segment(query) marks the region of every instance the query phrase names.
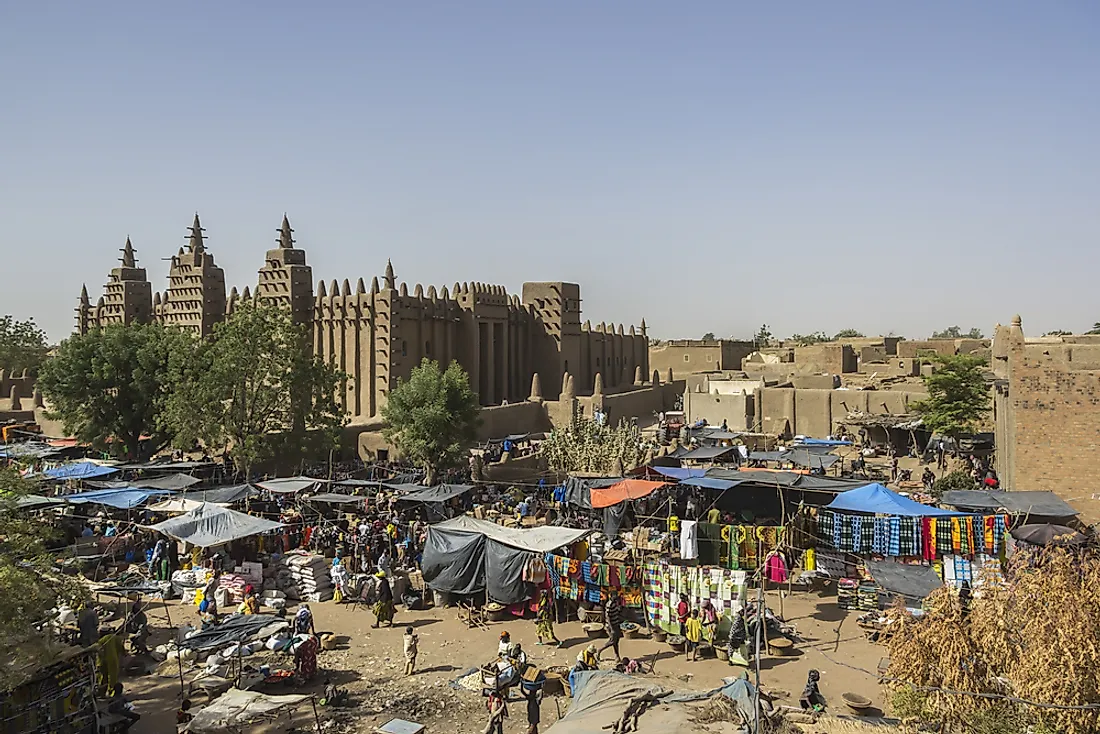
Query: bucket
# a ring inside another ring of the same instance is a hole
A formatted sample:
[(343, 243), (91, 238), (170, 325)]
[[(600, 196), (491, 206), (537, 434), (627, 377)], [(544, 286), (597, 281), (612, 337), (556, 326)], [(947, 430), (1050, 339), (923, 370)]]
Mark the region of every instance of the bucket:
[(597, 639), (606, 636), (606, 631), (602, 623), (588, 623), (582, 626), (586, 634), (589, 639)]

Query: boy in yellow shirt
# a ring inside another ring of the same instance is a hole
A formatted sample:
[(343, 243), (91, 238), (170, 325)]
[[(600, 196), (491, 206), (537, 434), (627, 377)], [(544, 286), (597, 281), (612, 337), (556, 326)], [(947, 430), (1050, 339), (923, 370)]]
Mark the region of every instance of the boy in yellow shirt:
[(689, 618), (686, 623), (686, 651), (689, 661), (697, 661), (698, 648), (703, 636), (703, 625), (699, 615), (699, 609), (693, 609)]

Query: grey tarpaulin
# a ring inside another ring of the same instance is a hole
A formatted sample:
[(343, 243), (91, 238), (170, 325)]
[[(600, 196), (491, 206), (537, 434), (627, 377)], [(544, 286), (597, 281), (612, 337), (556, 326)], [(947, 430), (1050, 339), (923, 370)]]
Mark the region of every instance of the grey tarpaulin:
[(1051, 517), (1073, 517), (1079, 513), (1051, 491), (1014, 491), (952, 490), (943, 493), (941, 504), (968, 510), (1003, 510), (1011, 514)]
[(282, 494), (292, 494), (312, 487), (326, 481), (323, 480), (300, 476), (296, 477), (267, 480), (263, 482), (258, 482), (257, 486), (265, 490)]
[(365, 502), (368, 498), (362, 496), (350, 495), (335, 493), (322, 493), (306, 498), (311, 502), (318, 502), (330, 504), (348, 504)]
[(591, 498), (591, 489), (596, 488), (604, 488), (622, 481), (624, 477), (575, 477), (571, 476), (566, 479), (565, 485), (566, 489), (566, 504), (585, 509), (592, 509)]
[[(647, 693), (658, 694), (666, 693), (658, 705), (643, 712), (637, 721), (636, 734), (690, 734), (701, 731), (693, 716), (710, 696), (722, 695), (735, 702), (747, 721), (752, 721), (754, 689), (748, 681), (741, 679), (713, 691), (682, 693), (669, 692), (653, 681), (609, 671), (577, 672), (574, 677), (574, 697), (566, 715), (547, 730), (546, 734), (605, 734), (623, 714), (630, 702), (636, 697)], [(736, 722), (726, 722), (722, 731), (733, 732), (748, 732)]]
[(188, 732), (214, 732), (239, 731), (244, 727), (261, 721), (274, 719), (285, 709), (297, 706), (310, 699), (308, 694), (268, 695), (254, 691), (235, 689), (229, 690), (212, 702), (198, 709), (187, 727)]
[(470, 533), (440, 531), (430, 527), (423, 552), (421, 567), (424, 578), (432, 589), (462, 596), (477, 594), (485, 590), (485, 535)]
[(199, 632), (187, 638), (180, 643), (180, 648), (200, 651), (221, 647), (233, 642), (246, 642), (256, 638), (269, 636), (290, 625), (287, 620), (273, 615), (253, 614), (229, 617), (219, 624)]
[(398, 500), (425, 503), (443, 503), (467, 493), (473, 489), (474, 485), (458, 484), (441, 484), (430, 487), (422, 487), (416, 484), (414, 489), (410, 489), (398, 497)]
[(193, 490), (185, 493), (184, 497), (188, 499), (195, 499), (206, 502), (225, 504), (231, 504), (250, 497), (259, 495), (260, 491), (248, 483), (205, 490)]
[(491, 600), (505, 604), (520, 602), (530, 597), (532, 587), (521, 578), (524, 565), (532, 556), (552, 551), (586, 537), (592, 531), (553, 527), (521, 529), (504, 528), (493, 523), (464, 516), (430, 526), (421, 564), (425, 580), (432, 589), (462, 595), (476, 594), (484, 591)]
[(877, 561), (867, 560), (866, 566), (875, 582), (886, 591), (913, 600), (922, 600), (935, 590), (943, 585), (937, 573), (931, 567), (905, 564), (891, 561)]
[(282, 523), (255, 517), (223, 507), (208, 503), (203, 504), (187, 513), (151, 526), (151, 529), (182, 541), (191, 543), (200, 547), (209, 547), (283, 527)]
[(174, 473), (168, 475), (152, 478), (141, 478), (130, 481), (111, 481), (89, 482), (90, 485), (103, 488), (122, 488), (129, 487), (174, 490), (184, 490), (201, 482), (203, 480), (184, 474)]

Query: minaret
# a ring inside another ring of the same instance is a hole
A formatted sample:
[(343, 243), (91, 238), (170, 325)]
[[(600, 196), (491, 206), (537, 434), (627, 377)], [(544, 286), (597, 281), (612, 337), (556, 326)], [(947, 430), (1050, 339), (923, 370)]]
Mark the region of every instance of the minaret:
[(152, 289), (144, 268), (137, 267), (135, 251), (129, 236), (121, 250), (120, 267), (111, 269), (104, 291), (104, 315), (99, 327), (115, 324), (128, 325), (138, 323), (148, 323), (153, 319), (152, 304)]
[(301, 323), (312, 321), (314, 306), (314, 295), (311, 269), (306, 263), (305, 251), (296, 247), (288, 217), (284, 214), (281, 226), (277, 229), (276, 248), (267, 251), (264, 266), (259, 269), (255, 296), (257, 303), (273, 304), (289, 308), (295, 321)]
[(85, 334), (97, 325), (94, 320), (94, 314), (90, 302), (87, 289), (85, 283), (82, 287), (76, 312), (76, 333), (81, 334)]
[(224, 320), (226, 311), (226, 295), (224, 271), (215, 264), (213, 256), (206, 249), (204, 231), (197, 213), (187, 235), (188, 247), (174, 258), (169, 275), (169, 285), (165, 292), (164, 323), (194, 332), (201, 337), (206, 337), (211, 333), (215, 324)]

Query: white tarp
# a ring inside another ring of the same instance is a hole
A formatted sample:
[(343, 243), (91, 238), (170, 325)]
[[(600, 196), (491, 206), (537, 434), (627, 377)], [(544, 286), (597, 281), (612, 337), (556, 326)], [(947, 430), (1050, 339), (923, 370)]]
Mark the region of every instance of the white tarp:
[(283, 527), (282, 523), (251, 516), (231, 509), (204, 502), (198, 507), (184, 514), (151, 526), (151, 529), (182, 541), (188, 542), (201, 547), (208, 547), (222, 544), (230, 541)]
[(275, 717), (284, 709), (297, 706), (309, 699), (310, 695), (268, 695), (253, 691), (231, 688), (211, 703), (197, 711), (185, 730), (189, 732), (218, 732), (226, 730), (239, 731), (245, 726), (258, 720)]
[[(182, 513), (189, 512), (201, 506), (204, 502), (200, 500), (189, 499), (181, 497), (177, 497), (162, 501), (148, 507), (149, 510), (159, 512)], [(209, 503), (218, 506), (225, 506), (221, 503)]]
[(478, 519), (463, 515), (431, 526), (436, 529), (480, 534), (514, 548), (539, 553), (546, 553), (571, 544), (588, 536), (593, 531), (561, 527), (544, 526), (531, 528), (506, 528), (489, 521)]

